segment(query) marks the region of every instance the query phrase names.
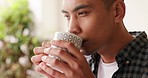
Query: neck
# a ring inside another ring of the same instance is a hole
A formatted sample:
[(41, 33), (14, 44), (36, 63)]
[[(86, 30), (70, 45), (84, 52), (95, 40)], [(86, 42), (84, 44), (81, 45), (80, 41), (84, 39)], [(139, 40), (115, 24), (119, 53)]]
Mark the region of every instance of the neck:
[(130, 35), (124, 26), (120, 26), (123, 27), (118, 30), (117, 29), (117, 33), (116, 31), (113, 36), (112, 36), (110, 40), (109, 38), (109, 40), (98, 52), (101, 56), (102, 60), (106, 63), (110, 63), (115, 61), (115, 58), (116, 56), (120, 51), (122, 49), (130, 42), (134, 39), (131, 34)]

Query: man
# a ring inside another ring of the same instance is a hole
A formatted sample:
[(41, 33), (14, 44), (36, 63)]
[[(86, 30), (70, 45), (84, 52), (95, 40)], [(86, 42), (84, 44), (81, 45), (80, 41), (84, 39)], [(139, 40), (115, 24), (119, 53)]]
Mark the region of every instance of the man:
[[(123, 19), (125, 15), (125, 5), (123, 0), (63, 0), (63, 5), (62, 12), (67, 19), (69, 30), (69, 32), (73, 33), (79, 36), (83, 39), (83, 43), (80, 52), (72, 43), (64, 41), (53, 41), (50, 43), (44, 43), (43, 42), (42, 47), (37, 47), (33, 50), (36, 55), (32, 57), (32, 62), (37, 65), (35, 70), (45, 75), (49, 78), (148, 78), (148, 41), (145, 32), (135, 33), (137, 32), (129, 33), (124, 26)], [(65, 48), (70, 52), (70, 54), (66, 52), (60, 48), (54, 48), (43, 50), (46, 48), (50, 47), (50, 45), (54, 45)], [(57, 59), (51, 58), (47, 56), (48, 54), (60, 57), (63, 61), (61, 61)], [(91, 58), (89, 58), (89, 65), (87, 62), (83, 54), (87, 55), (91, 55)], [(50, 64), (51, 66), (46, 65), (46, 64)], [(57, 70), (53, 68), (57, 68), (59, 70)], [(89, 66), (90, 63), (90, 68)]]

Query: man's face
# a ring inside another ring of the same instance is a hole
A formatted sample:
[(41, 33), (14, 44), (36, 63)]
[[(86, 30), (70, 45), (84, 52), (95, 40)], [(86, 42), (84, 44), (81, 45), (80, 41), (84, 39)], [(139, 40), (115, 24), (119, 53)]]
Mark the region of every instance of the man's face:
[(97, 50), (103, 47), (109, 42), (112, 37), (113, 34), (116, 29), (113, 18), (114, 16), (112, 10), (107, 10), (105, 7), (104, 3), (100, 0), (63, 0), (63, 6), (62, 11), (64, 15), (67, 19), (68, 26), (69, 28), (69, 32), (73, 33), (83, 38), (83, 42), (81, 50), (83, 50), (83, 53), (88, 55)]

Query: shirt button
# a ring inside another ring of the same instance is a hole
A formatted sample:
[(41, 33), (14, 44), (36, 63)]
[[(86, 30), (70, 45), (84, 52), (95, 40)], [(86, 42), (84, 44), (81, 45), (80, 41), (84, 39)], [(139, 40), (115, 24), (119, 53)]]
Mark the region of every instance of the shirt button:
[(115, 73), (113, 77), (115, 77), (116, 78), (117, 76)]
[(129, 63), (129, 61), (126, 61), (127, 66)]

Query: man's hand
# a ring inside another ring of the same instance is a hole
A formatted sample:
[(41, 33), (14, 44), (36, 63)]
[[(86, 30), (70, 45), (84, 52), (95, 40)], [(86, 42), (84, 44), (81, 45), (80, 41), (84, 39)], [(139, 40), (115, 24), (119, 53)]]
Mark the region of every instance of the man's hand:
[(34, 50), (33, 50), (35, 55), (31, 58), (31, 60), (36, 66), (35, 70), (38, 72), (39, 72), (45, 75), (49, 78), (55, 78), (51, 76), (44, 71), (41, 67), (44, 62), (41, 61), (41, 58), (45, 55), (47, 54), (44, 53), (44, 49), (50, 47), (50, 44), (47, 42), (43, 42), (42, 45), (42, 47), (35, 47)]
[[(91, 70), (84, 56), (72, 43), (66, 41), (62, 41), (60, 40), (58, 41), (54, 41), (50, 44), (43, 44), (42, 47), (35, 48), (34, 52), (36, 55), (32, 57), (32, 62), (37, 65), (36, 67), (36, 71), (37, 71), (45, 75), (49, 78), (95, 78), (91, 71)], [(51, 46), (49, 45), (54, 45), (62, 48), (52, 48), (44, 50), (45, 48), (49, 48)], [(49, 57), (48, 55), (50, 55), (55, 56), (60, 58), (61, 60)], [(67, 50), (65, 50), (61, 49), (63, 48)], [(50, 66), (47, 65), (49, 64)]]

